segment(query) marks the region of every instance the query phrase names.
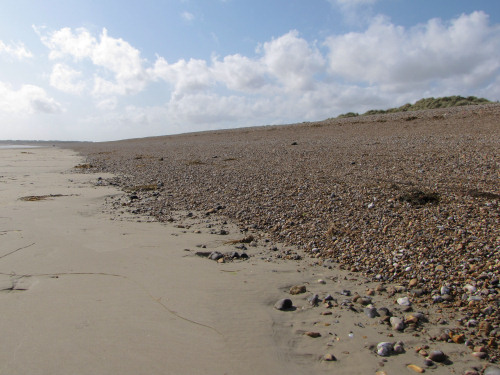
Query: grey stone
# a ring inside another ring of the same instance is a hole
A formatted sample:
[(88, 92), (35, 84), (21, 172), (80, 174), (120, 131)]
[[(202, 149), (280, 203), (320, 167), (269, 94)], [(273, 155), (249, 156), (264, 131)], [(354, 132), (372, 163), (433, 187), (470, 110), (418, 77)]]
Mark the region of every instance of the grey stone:
[(388, 356), (392, 354), (393, 352), (393, 344), (389, 342), (379, 342), (377, 346), (377, 354), (381, 356)]
[(444, 362), (447, 358), (447, 357), (442, 351), (438, 350), (435, 350), (431, 352), (428, 357), (429, 359), (435, 362)]
[(396, 330), (400, 331), (404, 330), (405, 326), (403, 321), (401, 318), (395, 317), (391, 317), (390, 319), (390, 323), (393, 329)]
[(275, 308), (282, 311), (291, 309), (293, 306), (293, 304), (291, 300), (287, 298), (283, 298), (285, 299), (281, 299), (275, 303), (274, 308)]

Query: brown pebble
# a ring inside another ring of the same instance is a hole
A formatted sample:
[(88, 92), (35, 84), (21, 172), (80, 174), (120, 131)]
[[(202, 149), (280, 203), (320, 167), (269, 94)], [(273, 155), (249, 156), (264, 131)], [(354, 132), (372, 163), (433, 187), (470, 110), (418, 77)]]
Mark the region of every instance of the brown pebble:
[(461, 335), (453, 335), (452, 337), (452, 341), (458, 344), (464, 343), (465, 341), (465, 335), (463, 334), (459, 334)]
[(425, 371), (424, 369), (418, 366), (413, 364), (409, 364), (408, 366), (407, 364), (407, 368), (412, 370), (418, 373), (424, 373)]
[(291, 295), (295, 295), (304, 293), (307, 291), (306, 286), (302, 285), (295, 285), (290, 288), (289, 292)]
[(330, 311), (325, 311), (320, 314), (322, 315), (332, 315), (332, 312)]
[(220, 258), (216, 261), (219, 263), (225, 263), (225, 262), (224, 258)]
[(337, 360), (335, 356), (332, 354), (325, 354), (323, 359), (325, 360), (323, 361), (335, 361)]
[(418, 279), (414, 278), (415, 279), (410, 280), (409, 284), (408, 284), (410, 288), (417, 286), (418, 282)]

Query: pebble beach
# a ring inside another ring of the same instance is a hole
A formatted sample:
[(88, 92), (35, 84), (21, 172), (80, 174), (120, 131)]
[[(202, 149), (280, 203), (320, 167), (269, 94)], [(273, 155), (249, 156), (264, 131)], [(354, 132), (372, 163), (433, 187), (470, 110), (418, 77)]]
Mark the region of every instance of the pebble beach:
[[(471, 365), (459, 367), (462, 373), (497, 373), (494, 366), (500, 359), (498, 343), (500, 336), (499, 296), (500, 242), (499, 208), (500, 192), (500, 104), (491, 104), (328, 120), (287, 125), (224, 130), (112, 142), (68, 145), (86, 159), (77, 169), (87, 173), (112, 173), (114, 177), (101, 180), (98, 184), (118, 186), (126, 194), (122, 197), (108, 200), (107, 207), (119, 216), (121, 212), (148, 217), (155, 221), (182, 224), (178, 212), (186, 212), (204, 218), (216, 217), (236, 224), (245, 243), (254, 241), (266, 250), (258, 256), (265, 262), (296, 262), (299, 266), (342, 272), (343, 277), (366, 280), (367, 287), (356, 293), (347, 292), (341, 297), (329, 299), (327, 293), (313, 293), (309, 304), (335, 313), (335, 309), (353, 309), (396, 334), (403, 331), (417, 339), (411, 349), (394, 340), (368, 350), (388, 355), (412, 350), (424, 362), (407, 364), (412, 372), (439, 371), (436, 363), (457, 361), (444, 345), (460, 348), (458, 356)], [(371, 302), (375, 295), (394, 302), (387, 312)], [(310, 330), (303, 333), (310, 337), (321, 337), (321, 332)], [(282, 297), (293, 298), (301, 283), (299, 279), (293, 294), (291, 290)], [(275, 309), (292, 307), (283, 301)], [(334, 355), (322, 358), (326, 361), (335, 359)], [(378, 373), (384, 374), (383, 363)]]

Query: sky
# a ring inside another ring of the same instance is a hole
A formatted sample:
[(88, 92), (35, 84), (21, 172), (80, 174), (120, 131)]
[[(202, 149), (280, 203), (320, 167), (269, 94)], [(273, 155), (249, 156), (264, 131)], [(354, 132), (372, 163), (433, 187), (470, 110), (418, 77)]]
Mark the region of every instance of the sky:
[(344, 113), (396, 107), (422, 98), (455, 95), (484, 97), (493, 101), (500, 101), (500, 1), (493, 0), (143, 0), (0, 0), (0, 139), (104, 141), (230, 128), (322, 120)]

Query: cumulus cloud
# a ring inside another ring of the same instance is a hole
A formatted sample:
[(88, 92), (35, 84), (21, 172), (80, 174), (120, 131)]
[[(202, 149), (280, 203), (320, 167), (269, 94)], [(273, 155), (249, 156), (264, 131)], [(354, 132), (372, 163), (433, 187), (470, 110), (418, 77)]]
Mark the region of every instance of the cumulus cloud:
[(9, 45), (0, 40), (0, 54), (4, 53), (19, 60), (20, 60), (33, 57), (32, 53), (28, 50), (26, 48), (22, 43), (14, 45)]
[(26, 114), (45, 113), (50, 114), (62, 112), (62, 106), (54, 99), (48, 96), (44, 89), (33, 85), (24, 85), (18, 90), (12, 89), (10, 85), (0, 82), (0, 112), (25, 115)]
[[(52, 86), (64, 92), (75, 94), (87, 93), (92, 95), (97, 109), (107, 112), (105, 117), (94, 113), (88, 119), (114, 130), (117, 123), (129, 127), (128, 135), (135, 136), (207, 129), (313, 120), (325, 118), (349, 111), (362, 112), (369, 109), (395, 106), (427, 96), (462, 95), (475, 95), (497, 100), (500, 94), (500, 27), (489, 23), (488, 16), (482, 12), (473, 12), (448, 21), (436, 19), (408, 28), (397, 25), (384, 16), (374, 17), (361, 31), (332, 35), (321, 41), (305, 40), (296, 29), (259, 44), (253, 55), (232, 54), (224, 56), (213, 55), (210, 59), (186, 59), (170, 62), (160, 55), (151, 63), (142, 58), (139, 50), (122, 39), (109, 36), (105, 29), (97, 36), (85, 29), (64, 29), (39, 35), (48, 48), (50, 60), (54, 63), (50, 80)], [(3, 87), (2, 107), (18, 105), (29, 112), (57, 112), (61, 107), (39, 87), (25, 86), (17, 91)], [(164, 86), (163, 105), (122, 107), (120, 100), (123, 96), (142, 93), (141, 100), (148, 100), (148, 86), (155, 81), (155, 89)], [(367, 5), (370, 1), (344, 1), (335, 4)], [(19, 101), (9, 99), (9, 95), (26, 98)]]
[(50, 84), (55, 88), (61, 91), (68, 93), (74, 94), (78, 94), (82, 93), (86, 86), (85, 82), (79, 80), (82, 76), (81, 72), (73, 69), (64, 64), (55, 64), (53, 68), (50, 78)]
[(500, 65), (500, 29), (488, 26), (488, 16), (482, 12), (475, 12), (469, 15), (463, 15), (446, 24), (436, 18), (424, 24), (408, 29), (392, 24), (384, 17), (377, 17), (364, 32), (329, 37), (324, 44), (329, 47), (329, 70), (330, 74), (355, 83), (378, 85), (382, 88), (396, 88), (400, 90), (412, 90), (413, 85), (429, 85), (432, 81), (436, 84), (452, 79), (471, 88), (480, 84), (486, 78), (498, 73)]
[(294, 30), (270, 42), (264, 43), (262, 48), (264, 52), (263, 61), (269, 72), (272, 76), (277, 78), (282, 85), (288, 89), (295, 90), (314, 89), (314, 75), (323, 71), (324, 59), (320, 52), (312, 45), (298, 36), (298, 31)]
[(38, 31), (44, 44), (50, 49), (49, 58), (53, 60), (63, 59), (68, 57), (76, 61), (88, 60), (97, 67), (102, 68), (111, 77), (103, 76), (101, 72), (95, 74), (93, 94), (97, 96), (134, 94), (143, 90), (148, 80), (143, 67), (143, 61), (138, 50), (122, 39), (109, 36), (107, 30), (103, 29), (99, 38), (94, 37), (88, 30), (81, 28), (75, 30), (64, 28), (46, 35)]

